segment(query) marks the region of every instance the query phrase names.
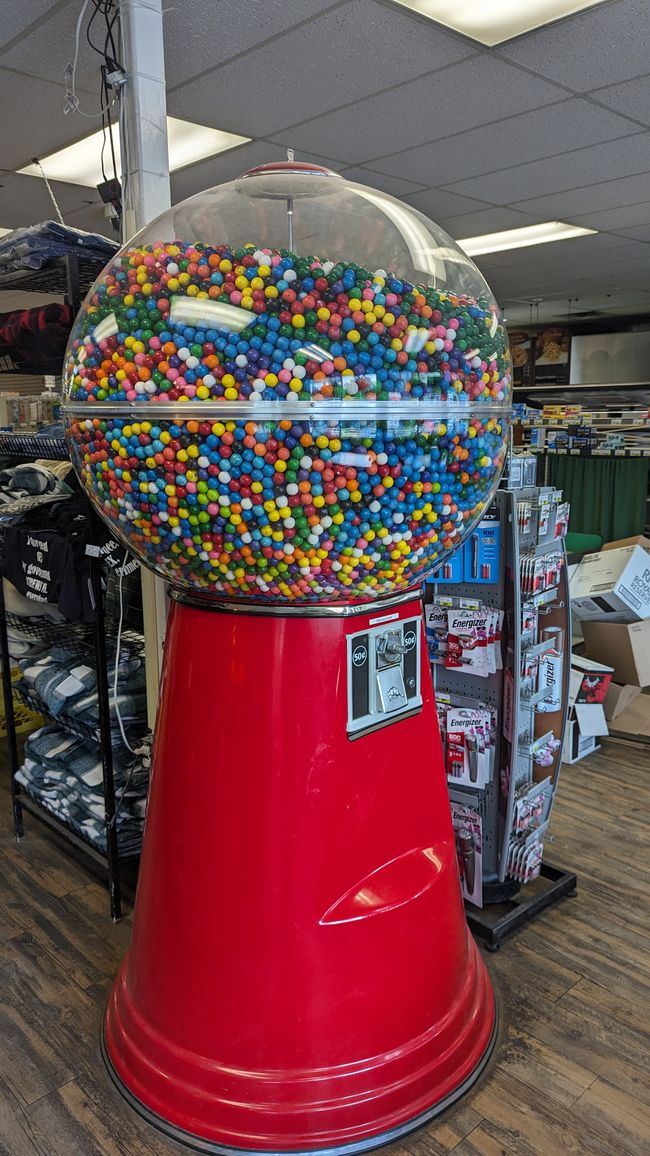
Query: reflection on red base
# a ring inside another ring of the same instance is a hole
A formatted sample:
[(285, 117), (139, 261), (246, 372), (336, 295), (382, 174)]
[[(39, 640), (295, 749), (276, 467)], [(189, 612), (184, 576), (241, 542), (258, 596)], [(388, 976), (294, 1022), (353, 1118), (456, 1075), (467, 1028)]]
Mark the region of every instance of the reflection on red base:
[[(223, 613), (174, 604), (169, 625), (147, 823), (131, 947), (108, 1001), (104, 1042), (110, 1066), (126, 1091), (163, 1124), (206, 1142), (202, 1151), (228, 1147), (267, 1151), (370, 1146), (414, 1118), (443, 1106), (478, 1071), (494, 1034), (494, 1001), (486, 970), (466, 927), (430, 678), (422, 645), (422, 712), (352, 741), (347, 738), (346, 634), (362, 629), (372, 616), (282, 618)], [(399, 618), (419, 613), (416, 599), (399, 606)]]

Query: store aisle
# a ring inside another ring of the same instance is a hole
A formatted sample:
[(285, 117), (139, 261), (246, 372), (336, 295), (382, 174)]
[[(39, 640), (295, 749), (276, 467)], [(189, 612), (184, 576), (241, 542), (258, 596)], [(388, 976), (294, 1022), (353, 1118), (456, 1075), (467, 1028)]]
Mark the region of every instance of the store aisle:
[[(555, 906), (488, 959), (501, 1000), (501, 1033), (494, 1062), (475, 1090), (439, 1122), (391, 1147), (392, 1156), (431, 1156), (452, 1151), (461, 1156), (541, 1155), (623, 1156), (644, 1151), (650, 1143), (650, 1078), (646, 1075), (650, 1035), (650, 833), (650, 771), (647, 754), (611, 744), (587, 762), (563, 769), (548, 854), (551, 861), (579, 873), (579, 896)], [(108, 919), (106, 893), (25, 815), (28, 837), (17, 847), (10, 832), (9, 795), (0, 790), (0, 1156), (164, 1156), (188, 1151), (158, 1135), (126, 1107), (105, 1074), (97, 1045), (103, 1001), (129, 937), (129, 919), (114, 927)]]

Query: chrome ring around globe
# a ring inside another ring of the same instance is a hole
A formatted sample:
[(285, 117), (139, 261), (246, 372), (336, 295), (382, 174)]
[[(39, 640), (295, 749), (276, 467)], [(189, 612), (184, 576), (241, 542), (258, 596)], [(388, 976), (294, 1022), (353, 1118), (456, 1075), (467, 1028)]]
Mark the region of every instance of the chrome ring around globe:
[[(405, 205), (332, 175), (315, 196), (294, 197), (296, 178), (311, 191), (311, 178), (282, 171), (280, 165), (216, 189), (171, 211), (123, 249), (95, 283), (75, 323), (65, 360), (65, 422), (74, 465), (99, 511), (134, 554), (180, 589), (250, 602), (301, 603), (368, 601), (416, 586), (460, 544), (484, 511), (499, 481), (505, 455), (510, 401), (510, 362), (506, 333), (480, 273), (445, 234)], [(413, 254), (412, 233), (428, 240), (433, 262)], [(291, 207), (292, 251), (281, 244), (287, 218), (282, 196)], [(389, 257), (380, 268), (359, 262), (366, 252)], [(216, 241), (157, 241), (164, 237), (216, 237)], [(310, 256), (303, 234), (329, 258)], [(448, 285), (452, 272), (463, 289), (455, 294)], [(411, 266), (426, 266), (419, 284)]]

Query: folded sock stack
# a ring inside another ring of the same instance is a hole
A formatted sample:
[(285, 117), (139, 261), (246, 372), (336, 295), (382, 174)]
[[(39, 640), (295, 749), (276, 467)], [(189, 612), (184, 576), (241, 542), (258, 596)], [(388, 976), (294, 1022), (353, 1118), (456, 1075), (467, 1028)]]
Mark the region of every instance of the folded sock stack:
[[(102, 768), (99, 745), (81, 740), (56, 725), (48, 725), (32, 733), (25, 743), (25, 761), (15, 777), (28, 794), (101, 850), (106, 851), (105, 811), (102, 784)], [(117, 815), (116, 823), (120, 850), (125, 854), (140, 851), (149, 774), (147, 760), (129, 755), (130, 762), (118, 762), (114, 767)]]
[[(95, 728), (99, 725), (99, 711), (95, 668), (91, 658), (86, 659), (66, 652), (65, 648), (55, 646), (45, 653), (32, 654), (18, 662), (22, 677), (19, 687), (35, 693), (43, 702), (49, 714), (62, 722)], [(109, 695), (112, 743), (118, 757), (124, 758), (126, 754), (119, 724), (121, 720), (130, 745), (134, 746), (146, 730), (146, 690), (144, 660), (141, 654), (123, 644), (118, 667), (117, 696), (113, 693), (115, 665), (115, 653), (108, 658)]]

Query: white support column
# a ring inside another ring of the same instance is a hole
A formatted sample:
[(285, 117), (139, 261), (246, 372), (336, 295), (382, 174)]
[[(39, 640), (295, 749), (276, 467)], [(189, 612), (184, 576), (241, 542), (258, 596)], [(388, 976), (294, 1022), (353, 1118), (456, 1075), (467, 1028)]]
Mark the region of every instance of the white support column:
[[(171, 206), (167, 134), (162, 0), (125, 0), (120, 6), (121, 49), (126, 78), (121, 94), (121, 139), (123, 202), (123, 241), (127, 239)], [(152, 728), (155, 720), (167, 610), (165, 583), (141, 566), (147, 682), (148, 720)]]
[(162, 9), (162, 0), (126, 0), (120, 6), (122, 48), (126, 79), (122, 93), (123, 105), (123, 178), (124, 212), (123, 235), (125, 240), (171, 206), (166, 114), (166, 99)]

